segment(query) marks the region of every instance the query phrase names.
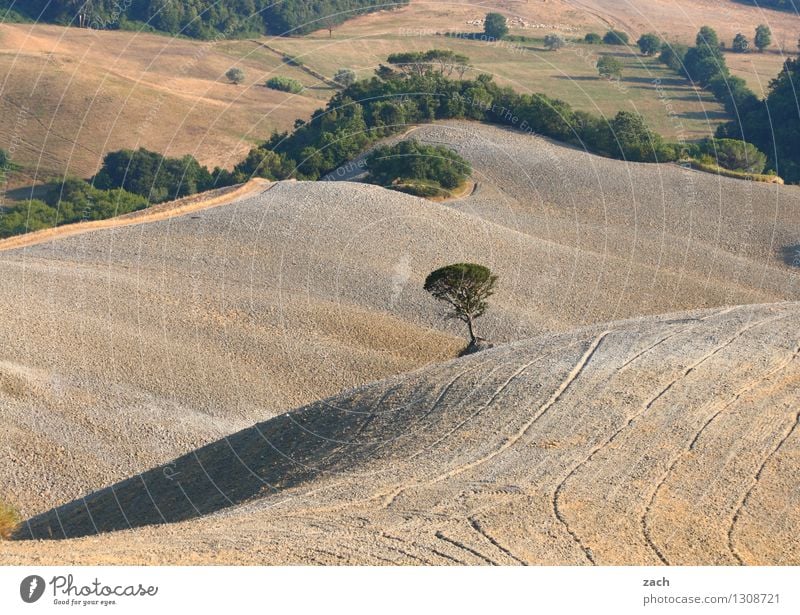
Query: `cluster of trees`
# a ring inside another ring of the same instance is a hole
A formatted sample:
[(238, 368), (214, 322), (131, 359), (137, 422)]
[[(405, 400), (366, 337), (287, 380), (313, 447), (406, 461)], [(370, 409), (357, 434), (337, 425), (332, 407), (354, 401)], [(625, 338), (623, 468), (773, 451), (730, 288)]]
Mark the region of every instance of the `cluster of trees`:
[(144, 149), (115, 151), (106, 155), (100, 170), (90, 183), (81, 179), (71, 178), (52, 186), (44, 200), (35, 199), (6, 208), (0, 215), (0, 238), (74, 222), (104, 219), (142, 209), (151, 204), (183, 197), (215, 187), (215, 176), (191, 156), (171, 159)]
[[(216, 38), (221, 33), (227, 36), (240, 36), (264, 33), (277, 34), (298, 34), (322, 28), (330, 29), (349, 18), (374, 10), (388, 8), (384, 0), (282, 0), (278, 3), (271, 0), (135, 0), (28, 0), (14, 4), (16, 10), (37, 21), (52, 22), (101, 29), (126, 27), (131, 22), (144, 23), (157, 30), (202, 39)], [(409, 0), (393, 0), (392, 6), (407, 4)]]
[[(754, 39), (754, 44), (758, 51), (762, 52), (771, 45), (772, 39), (772, 34), (770, 29), (767, 25), (761, 24), (756, 27)], [(731, 48), (734, 52), (741, 53), (747, 53), (750, 49), (750, 43), (746, 36), (741, 33), (737, 33), (732, 41)]]
[(567, 103), (539, 94), (519, 94), (509, 87), (500, 87), (486, 74), (471, 80), (452, 80), (433, 68), (422, 74), (407, 74), (384, 67), (377, 70), (381, 76), (357, 82), (335, 95), (324, 109), (317, 110), (307, 122), (298, 121), (293, 133), (274, 134), (269, 141), (251, 151), (232, 173), (220, 172), (219, 182), (239, 183), (255, 175), (271, 179), (295, 178), (316, 180), (354, 158), (375, 141), (405, 129), (408, 125), (428, 122), (439, 119), (469, 119), (509, 125), (523, 131), (536, 133), (583, 147), (603, 155), (637, 161), (674, 161), (683, 153), (679, 146), (665, 142), (661, 137), (649, 129), (641, 116), (628, 112), (620, 112), (611, 120), (573, 109)]
[(210, 189), (216, 184), (210, 171), (189, 154), (180, 158), (169, 158), (142, 148), (137, 150), (121, 150), (109, 153), (105, 156), (100, 170), (92, 182), (95, 187), (102, 190), (122, 189), (133, 194), (144, 197), (151, 204), (180, 198)]
[(424, 52), (403, 52), (390, 55), (387, 60), (389, 64), (404, 74), (421, 76), (432, 70), (438, 70), (439, 74), (450, 77), (454, 72), (458, 74), (459, 78), (463, 78), (464, 73), (471, 67), (470, 60), (467, 56), (453, 52), (452, 50), (434, 49)]
[[(697, 35), (694, 47), (686, 47), (667, 43), (663, 44), (659, 59), (672, 68), (697, 83), (708, 88), (725, 107), (727, 112), (735, 118), (739, 118), (759, 104), (758, 98), (747, 86), (743, 79), (730, 74), (717, 34), (712, 27), (703, 26)], [(748, 140), (741, 133), (737, 138)]]
[(593, 32), (587, 33), (584, 38), (584, 42), (588, 44), (626, 45), (629, 43), (629, 37), (626, 32), (612, 29), (608, 31), (601, 37), (599, 33)]
[(761, 156), (766, 154), (766, 170), (780, 174), (787, 182), (800, 183), (800, 115), (797, 110), (796, 84), (800, 82), (800, 59), (793, 58), (787, 59), (781, 72), (771, 83), (766, 99), (762, 100), (748, 88), (744, 80), (729, 73), (716, 31), (705, 25), (697, 35), (695, 46), (690, 48), (664, 43), (660, 59), (672, 68), (708, 88), (723, 104), (733, 119), (717, 128), (715, 152), (705, 152), (706, 156), (719, 157), (720, 139), (730, 139), (745, 143), (743, 152), (734, 157), (722, 156), (720, 167), (730, 163), (726, 160), (739, 158), (753, 161), (753, 165), (745, 164), (739, 169), (761, 167)]
[(800, 58), (791, 58), (786, 60), (782, 70), (771, 83), (765, 100), (758, 100), (740, 110), (734, 120), (719, 127), (716, 136), (748, 140), (768, 155), (768, 166), (789, 182), (795, 183), (800, 182), (800, 117), (797, 104), (797, 85), (800, 81)]
[(745, 173), (758, 174), (763, 172), (767, 163), (767, 156), (754, 145), (740, 140), (730, 139), (708, 138), (696, 146), (695, 158), (701, 163), (715, 165), (731, 170)]
[(53, 187), (44, 201), (36, 199), (17, 204), (3, 211), (0, 217), (0, 238), (53, 227), (58, 225), (83, 221), (104, 219), (145, 208), (148, 204), (147, 199), (122, 189), (101, 190), (80, 179), (69, 179), (61, 184)]
[(455, 188), (464, 183), (472, 171), (470, 164), (450, 148), (440, 146), (423, 144), (416, 140), (412, 139), (402, 141), (396, 144), (377, 148), (367, 157), (366, 166), (369, 172), (369, 182), (389, 188), (394, 188), (424, 196), (435, 196)]

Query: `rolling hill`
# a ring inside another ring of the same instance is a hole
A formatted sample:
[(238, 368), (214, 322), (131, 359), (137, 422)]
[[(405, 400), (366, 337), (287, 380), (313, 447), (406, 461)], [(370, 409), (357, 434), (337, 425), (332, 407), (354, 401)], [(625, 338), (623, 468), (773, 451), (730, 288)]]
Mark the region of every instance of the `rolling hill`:
[[(358, 183), (332, 181), (255, 184), (219, 200), (99, 229), (61, 228), (20, 243), (0, 242), (0, 393), (5, 428), (0, 436), (0, 497), (21, 509), (35, 538), (75, 537), (133, 525), (144, 529), (66, 542), (3, 544), (3, 562), (301, 562), (628, 563), (798, 563), (798, 547), (779, 502), (791, 504), (797, 485), (795, 413), (797, 305), (796, 269), (791, 267), (800, 224), (797, 187), (741, 182), (667, 165), (636, 164), (602, 158), (507, 128), (458, 121), (419, 127), (406, 136), (453, 147), (473, 165), (476, 191), (458, 200), (436, 203)], [(500, 274), (500, 286), (479, 331), (500, 347), (448, 363), (464, 344), (462, 332), (421, 288), (425, 275), (439, 265), (466, 259), (484, 263)]]
[(154, 469), (27, 521), (19, 538), (72, 539), (10, 543), (5, 559), (11, 563), (214, 563), (659, 565), (794, 564), (800, 563), (800, 545), (793, 530), (798, 522), (800, 417), (795, 406), (799, 385), (798, 303), (734, 308), (618, 323), (516, 343), (344, 393), (241, 431)]

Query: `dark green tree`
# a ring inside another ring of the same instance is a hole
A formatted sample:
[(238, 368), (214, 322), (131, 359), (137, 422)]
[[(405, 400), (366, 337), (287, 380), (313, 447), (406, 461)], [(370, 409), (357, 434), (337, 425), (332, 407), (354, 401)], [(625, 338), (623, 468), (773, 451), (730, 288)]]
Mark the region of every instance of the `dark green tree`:
[(731, 48), (734, 52), (741, 53), (746, 53), (749, 49), (749, 42), (746, 36), (741, 33), (737, 33), (733, 39)]
[(448, 304), (450, 308), (448, 316), (463, 321), (467, 326), (471, 345), (475, 345), (478, 339), (475, 333), (474, 321), (485, 313), (488, 307), (488, 299), (494, 294), (494, 290), (498, 277), (491, 272), (487, 267), (472, 263), (459, 263), (437, 269), (428, 275), (423, 288), (437, 299)]
[(584, 42), (588, 44), (602, 44), (602, 37), (597, 33), (591, 32), (586, 34), (584, 38)]
[(770, 28), (766, 24), (761, 24), (757, 26), (755, 33), (754, 44), (759, 52), (763, 52), (766, 48), (770, 46), (772, 41), (771, 35), (772, 35)]
[(707, 139), (700, 144), (700, 151), (714, 163), (726, 169), (748, 173), (761, 173), (765, 168), (767, 161), (767, 156), (754, 145), (740, 140), (728, 139)]
[(414, 180), (428, 182), (449, 190), (457, 187), (465, 181), (472, 171), (470, 164), (456, 153), (447, 147), (423, 144), (416, 140), (412, 139), (402, 141), (395, 145), (378, 148), (368, 156), (366, 163), (371, 182), (388, 188), (397, 183), (407, 183)]
[(499, 40), (508, 34), (507, 20), (502, 14), (494, 12), (486, 14), (484, 25), (484, 33), (486, 37), (496, 40)]
[(637, 44), (642, 54), (649, 56), (654, 55), (660, 51), (661, 47), (661, 39), (656, 34), (648, 33), (643, 35), (638, 39)]
[(610, 45), (627, 45), (629, 42), (629, 38), (628, 34), (622, 31), (618, 30), (610, 30), (603, 36), (603, 43)]

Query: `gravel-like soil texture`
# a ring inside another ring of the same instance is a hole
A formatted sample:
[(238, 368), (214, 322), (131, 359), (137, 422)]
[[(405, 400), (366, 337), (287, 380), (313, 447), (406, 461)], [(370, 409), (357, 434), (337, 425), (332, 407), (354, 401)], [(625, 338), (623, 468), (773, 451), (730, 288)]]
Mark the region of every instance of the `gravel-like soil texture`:
[[(796, 187), (747, 183), (665, 165), (631, 164), (594, 156), (510, 129), (450, 121), (417, 129), (408, 136), (448, 144), (471, 161), (478, 187), (471, 196), (441, 204), (354, 182), (279, 182), (234, 202), (172, 218), (68, 236), (0, 253), (0, 498), (20, 509), (38, 538), (172, 521), (180, 523), (67, 542), (2, 544), (1, 561), (231, 562), (654, 563), (797, 563), (797, 439), (791, 428), (796, 397), (797, 306), (727, 308), (799, 299), (794, 249), (800, 235), (800, 193)], [(497, 347), (447, 364), (465, 346), (464, 333), (421, 288), (431, 269), (460, 260), (484, 263), (500, 274), (499, 289), (477, 331)], [(57, 524), (47, 510), (173, 460), (185, 479), (132, 479), (111, 502), (106, 491), (88, 507), (67, 505)], [(640, 317), (704, 308), (708, 321)], [(420, 367), (425, 370), (343, 394), (330, 404), (316, 400)], [(633, 319), (604, 337), (594, 323)], [(155, 508), (147, 509), (140, 488), (152, 480)], [(192, 522), (195, 512), (220, 514)]]

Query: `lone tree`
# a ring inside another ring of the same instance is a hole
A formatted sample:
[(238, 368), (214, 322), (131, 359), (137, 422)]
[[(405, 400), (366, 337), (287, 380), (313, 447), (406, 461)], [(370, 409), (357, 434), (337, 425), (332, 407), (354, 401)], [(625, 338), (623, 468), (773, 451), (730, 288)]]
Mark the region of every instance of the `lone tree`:
[(741, 33), (737, 33), (734, 38), (732, 42), (732, 51), (739, 53), (746, 53), (749, 48), (749, 42), (746, 36)]
[(557, 34), (547, 34), (544, 38), (544, 44), (546, 48), (552, 51), (556, 51), (566, 45), (564, 38)]
[(484, 23), (484, 33), (487, 37), (498, 40), (502, 39), (506, 35), (508, 34), (508, 28), (506, 18), (500, 13), (493, 12), (486, 15)]
[(754, 43), (759, 52), (763, 52), (765, 48), (769, 47), (772, 41), (771, 36), (771, 29), (766, 25), (762, 24), (757, 26), (754, 39)]
[(661, 39), (656, 34), (648, 33), (643, 35), (638, 39), (637, 44), (642, 54), (648, 56), (654, 55), (660, 51), (661, 45)]
[(474, 331), (474, 320), (483, 315), (488, 307), (488, 298), (493, 295), (497, 278), (486, 266), (470, 263), (459, 263), (446, 266), (434, 271), (427, 276), (424, 286), (425, 290), (433, 295), (437, 299), (450, 305), (451, 310), (448, 316), (462, 321), (467, 325), (470, 338), (470, 346), (475, 346), (478, 340)]
[(596, 66), (600, 76), (609, 79), (615, 78), (618, 79), (622, 77), (623, 64), (615, 57), (608, 55), (602, 55), (598, 60)]
[(225, 75), (228, 80), (233, 84), (238, 85), (244, 82), (245, 78), (245, 74), (243, 70), (235, 67), (228, 70)]

